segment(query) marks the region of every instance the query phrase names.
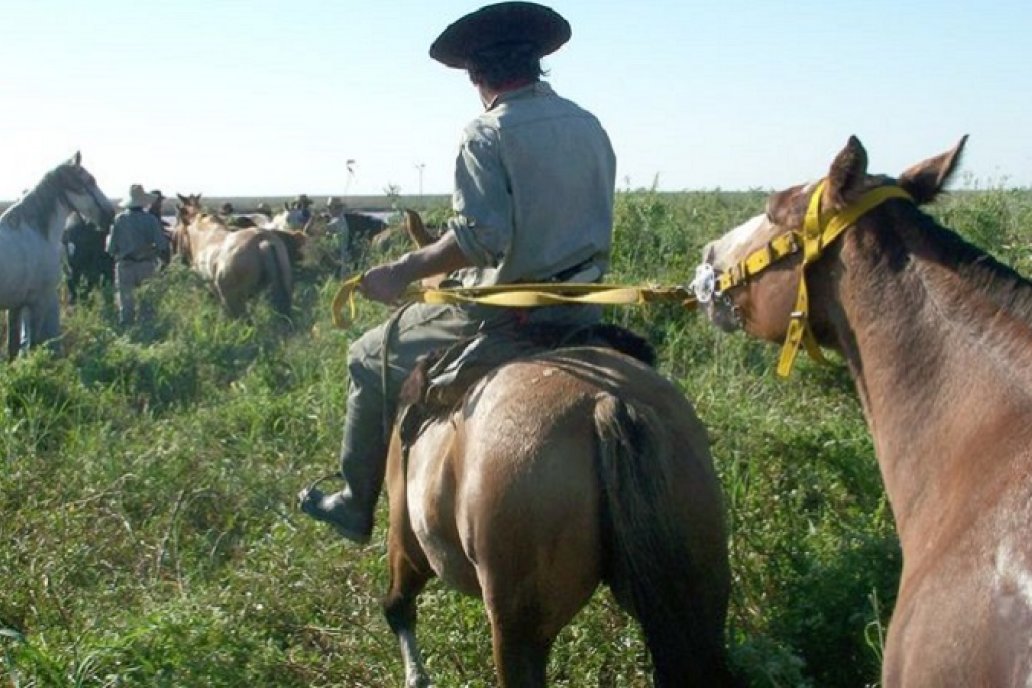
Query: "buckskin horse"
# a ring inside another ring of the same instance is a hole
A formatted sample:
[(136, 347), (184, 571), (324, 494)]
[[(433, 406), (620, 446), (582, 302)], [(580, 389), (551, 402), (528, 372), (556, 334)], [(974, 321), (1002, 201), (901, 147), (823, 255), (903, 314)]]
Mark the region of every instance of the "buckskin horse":
[(852, 136), (819, 185), (796, 186), (770, 196), (766, 212), (708, 245), (694, 286), (712, 321), (724, 329), (742, 328), (748, 334), (771, 341), (785, 341), (779, 372), (787, 374), (795, 352), (803, 345), (816, 356), (821, 345), (841, 352), (857, 388), (904, 553), (900, 584), (884, 650), (883, 687), (1032, 686), (1032, 308), (1032, 283), (919, 210), (938, 196), (956, 168), (967, 137), (949, 151), (908, 168), (897, 180), (868, 174), (866, 149)]
[(60, 309), (58, 289), (62, 275), (62, 235), (69, 213), (76, 211), (97, 225), (107, 227), (113, 219), (114, 209), (110, 201), (98, 187), (94, 177), (81, 165), (81, 154), (77, 151), (70, 159), (47, 172), (39, 183), (9, 207), (0, 217), (0, 309), (8, 310), (8, 355), (12, 360), (20, 350), (23, 331), (30, 347), (60, 336)]
[(291, 256), (299, 253), (303, 237), (295, 237), (286, 232), (277, 232), (253, 228), (234, 230), (225, 225), (219, 218), (205, 211), (201, 205), (199, 193), (186, 196), (178, 194), (177, 224), (173, 232), (173, 252), (182, 257), (192, 268), (211, 285), (225, 311), (232, 317), (241, 317), (245, 312), (247, 303), (268, 285), (273, 306), (278, 313), (289, 318), (292, 305), (293, 274)]
[(538, 352), (501, 365), (472, 384), (458, 384), (458, 394), (430, 381), (427, 361), (418, 365), (402, 391), (398, 419), (392, 436), (386, 478), (390, 509), (388, 544), (390, 588), (383, 600), (384, 615), (399, 640), (408, 688), (430, 685), (415, 636), (417, 597), (429, 579), (437, 575), (449, 586), (483, 600), (491, 627), (494, 662), (500, 685), (507, 687), (546, 686), (546, 664), (554, 639), (605, 582), (619, 604), (640, 623), (652, 660), (656, 687), (733, 685), (726, 663), (724, 629), (730, 581), (722, 492), (711, 461), (706, 432), (683, 393), (648, 365), (607, 347), (577, 346)]

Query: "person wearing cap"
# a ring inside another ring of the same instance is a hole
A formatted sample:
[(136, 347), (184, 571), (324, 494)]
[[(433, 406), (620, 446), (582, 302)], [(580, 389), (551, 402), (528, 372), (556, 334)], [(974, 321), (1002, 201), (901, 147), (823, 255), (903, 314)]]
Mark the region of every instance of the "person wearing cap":
[(302, 193), (295, 200), (295, 206), (300, 212), (300, 223), (303, 228), (307, 226), (314, 216), (311, 209), (312, 202), (306, 194)]
[(162, 193), (159, 189), (152, 189), (147, 193), (154, 199), (153, 201), (147, 210), (161, 222), (163, 226), (167, 226), (167, 222), (163, 220), (163, 216), (162, 214), (164, 197)]
[(223, 220), (229, 222), (227, 221), (231, 220), (235, 212), (234, 206), (231, 202), (228, 201), (221, 203), (219, 213)]
[[(486, 6), (450, 24), (432, 44), (429, 56), (447, 66), (466, 71), (485, 110), (464, 129), (455, 165), (452, 218), (438, 241), (366, 272), (359, 287), (366, 297), (388, 304), (396, 302), (409, 283), (445, 273), (467, 287), (548, 281), (597, 282), (607, 270), (612, 239), (615, 157), (608, 136), (595, 116), (558, 94), (542, 79), (541, 58), (559, 49), (571, 36), (570, 24), (551, 8), (528, 2), (508, 2)], [(388, 420), (393, 417), (398, 390), (420, 356), (480, 333), (513, 333), (524, 323), (556, 323), (576, 328), (600, 320), (600, 308), (588, 305), (545, 307), (519, 311), (487, 306), (412, 304), (406, 306), (386, 323), (364, 334), (348, 348), (349, 387), (339, 470), (346, 484), (341, 491), (325, 494), (313, 484), (298, 494), (301, 511), (334, 527), (345, 538), (361, 543), (369, 541), (386, 465)]]
[[(168, 228), (170, 224), (163, 216), (163, 208), (164, 196), (160, 189), (153, 189), (147, 192), (154, 199), (147, 211), (159, 220), (163, 232), (168, 240), (169, 232)], [(162, 267), (167, 267), (171, 260), (171, 249), (170, 242), (166, 241), (167, 246), (165, 250), (159, 253), (159, 262)]]
[(169, 250), (169, 241), (162, 228), (161, 221), (149, 212), (157, 198), (145, 192), (141, 185), (133, 184), (127, 195), (120, 204), (124, 210), (115, 218), (104, 249), (115, 261), (114, 277), (120, 326), (130, 326), (135, 320), (136, 312), (133, 292), (143, 282), (154, 274), (159, 256)]
[(339, 256), (342, 272), (347, 264), (350, 244), (350, 230), (346, 213), (346, 206), (338, 197), (330, 196), (326, 202), (327, 221), (326, 226), (326, 233), (332, 236), (336, 236), (339, 244)]

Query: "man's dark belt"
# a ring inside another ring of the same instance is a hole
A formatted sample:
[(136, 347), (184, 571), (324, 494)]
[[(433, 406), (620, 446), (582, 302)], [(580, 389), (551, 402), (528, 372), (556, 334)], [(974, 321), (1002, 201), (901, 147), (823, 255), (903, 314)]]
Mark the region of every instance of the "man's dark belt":
[(151, 262), (157, 258), (157, 254), (145, 255), (137, 255), (129, 255), (121, 257), (119, 260), (131, 262)]
[(586, 270), (594, 264), (594, 259), (590, 258), (578, 264), (554, 274), (548, 278), (532, 280), (520, 280), (520, 282), (535, 283), (555, 283), (564, 282)]

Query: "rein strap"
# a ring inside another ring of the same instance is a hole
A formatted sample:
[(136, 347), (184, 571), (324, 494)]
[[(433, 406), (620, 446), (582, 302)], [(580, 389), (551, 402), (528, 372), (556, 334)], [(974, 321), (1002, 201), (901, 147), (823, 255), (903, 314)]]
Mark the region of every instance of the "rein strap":
[[(640, 305), (661, 301), (677, 301), (690, 310), (696, 306), (695, 296), (688, 287), (642, 287), (622, 285), (587, 283), (523, 283), (469, 288), (427, 288), (411, 284), (399, 299), (404, 302), (416, 301), (431, 304), (475, 304), (515, 308), (578, 304), (615, 305)], [(332, 302), (331, 313), (334, 325), (339, 328), (346, 328), (356, 313), (354, 296), (365, 275), (361, 273), (346, 278), (339, 287)], [(350, 317), (344, 315), (345, 306), (349, 307)]]

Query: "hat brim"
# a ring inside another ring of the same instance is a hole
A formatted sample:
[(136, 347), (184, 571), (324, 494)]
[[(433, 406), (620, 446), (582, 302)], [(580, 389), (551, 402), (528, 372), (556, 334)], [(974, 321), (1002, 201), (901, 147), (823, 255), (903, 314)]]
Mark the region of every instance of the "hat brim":
[(572, 32), (569, 23), (555, 11), (545, 6), (529, 2), (505, 2), (484, 7), (461, 18), (447, 27), (432, 44), (429, 51), (430, 56), (448, 67), (465, 69), (469, 66), (471, 57), (487, 48), (508, 43), (534, 45), (539, 58), (555, 52), (570, 39)]
[(131, 196), (120, 201), (119, 206), (124, 209), (136, 207), (141, 208), (150, 207), (158, 198), (149, 194), (145, 194), (143, 195)]

